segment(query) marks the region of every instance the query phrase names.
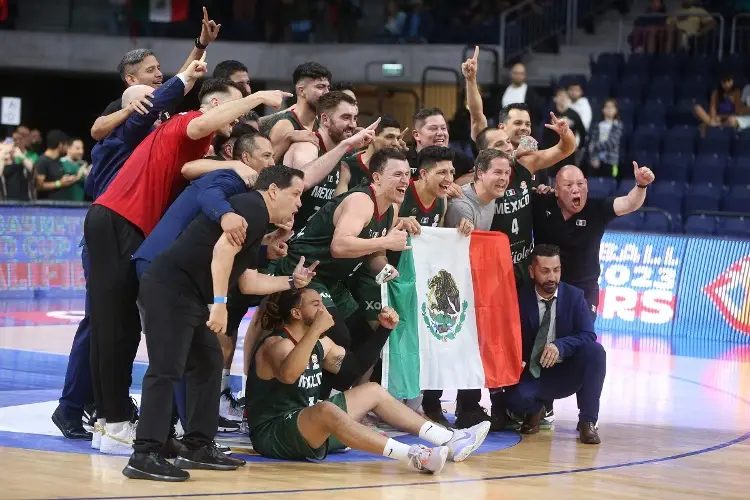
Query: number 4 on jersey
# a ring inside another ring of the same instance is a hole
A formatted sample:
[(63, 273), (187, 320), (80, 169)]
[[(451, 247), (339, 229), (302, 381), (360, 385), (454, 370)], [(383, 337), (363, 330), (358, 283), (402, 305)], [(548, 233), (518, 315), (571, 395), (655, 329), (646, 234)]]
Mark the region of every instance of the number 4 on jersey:
[(511, 231), (514, 234), (518, 234), (519, 232), (518, 220), (519, 219), (515, 218), (512, 220)]

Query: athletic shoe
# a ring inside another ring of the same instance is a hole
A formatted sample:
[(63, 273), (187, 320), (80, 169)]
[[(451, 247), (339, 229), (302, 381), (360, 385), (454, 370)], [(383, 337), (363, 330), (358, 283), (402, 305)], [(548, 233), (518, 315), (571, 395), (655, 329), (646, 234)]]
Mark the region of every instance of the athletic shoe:
[(409, 459), (409, 465), (421, 472), (432, 473), (439, 473), (443, 468), (450, 452), (448, 447), (442, 446), (434, 448), (430, 448), (420, 445), (412, 445), (408, 453)]
[(230, 420), (220, 415), (219, 414), (218, 424), (217, 428), (218, 432), (235, 432), (239, 431), (240, 427), (239, 422), (232, 420)]
[(83, 411), (82, 422), (85, 427), (93, 428), (95, 425), (97, 417), (96, 413), (95, 404), (86, 404)]
[(136, 401), (132, 396), (130, 397), (132, 408), (132, 415), (130, 421), (131, 423), (135, 423), (138, 421), (139, 417), (139, 409)]
[(443, 445), (450, 449), (449, 458), (454, 462), (461, 462), (467, 458), (471, 453), (481, 446), (487, 435), (492, 424), (488, 421), (484, 421), (468, 429), (458, 429), (453, 431), (453, 438)]
[(546, 430), (552, 429), (555, 418), (554, 409), (548, 410), (545, 408), (540, 421), (540, 428)]
[(133, 453), (127, 465), (122, 472), (126, 477), (133, 479), (140, 479), (161, 481), (178, 482), (185, 481), (191, 477), (189, 473), (169, 463), (164, 457), (157, 453)]
[(244, 408), (234, 397), (231, 392), (231, 388), (227, 388), (221, 393), (219, 411), (219, 415), (229, 420), (241, 422), (243, 414)]
[(481, 423), (490, 421), (490, 417), (481, 406), (478, 406), (471, 410), (462, 410), (457, 413), (454, 427), (460, 429), (468, 429)]
[(217, 449), (217, 447), (212, 443), (191, 451), (183, 445), (173, 465), (182, 469), (194, 469), (223, 471), (234, 470), (245, 464), (244, 460), (227, 456)]
[(226, 446), (220, 444), (215, 441), (213, 441), (213, 446), (217, 449), (222, 453), (226, 455), (231, 455), (232, 451), (230, 447)]
[(173, 459), (177, 457), (181, 448), (182, 444), (180, 440), (176, 438), (175, 432), (173, 427), (171, 434), (167, 440), (163, 448), (162, 453), (163, 456), (168, 459)]
[(131, 422), (122, 422), (113, 424), (106, 423), (105, 427), (105, 433), (102, 437), (100, 451), (105, 454), (122, 455), (129, 455), (133, 453), (132, 447), (136, 434), (136, 424)]
[(448, 429), (452, 429), (455, 427), (447, 419), (445, 415), (447, 412), (441, 408), (442, 409), (430, 409), (424, 410), (424, 417), (434, 422), (435, 423)]
[(94, 430), (93, 428), (91, 447), (98, 450), (101, 448), (101, 443), (102, 439), (106, 432), (105, 427), (105, 419), (98, 419), (94, 424)]

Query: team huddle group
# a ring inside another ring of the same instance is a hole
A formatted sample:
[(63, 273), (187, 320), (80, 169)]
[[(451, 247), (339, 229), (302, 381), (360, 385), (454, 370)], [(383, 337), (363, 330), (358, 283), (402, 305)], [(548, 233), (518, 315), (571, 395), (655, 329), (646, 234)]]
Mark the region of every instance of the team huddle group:
[[(63, 395), (52, 419), (68, 439), (89, 439), (103, 453), (132, 455), (122, 474), (132, 478), (182, 482), (190, 477), (187, 469), (234, 470), (246, 464), (214, 440), (219, 429), (249, 432), (255, 452), (270, 458), (323, 460), (327, 455), (352, 448), (400, 460), (419, 471), (438, 473), (449, 459), (460, 463), (481, 445), (490, 430), (503, 429), (507, 423), (501, 410), (489, 417), (479, 405), (479, 391), (459, 391), (455, 423), (446, 421), (437, 391), (424, 391), (421, 413), (394, 399), (377, 383), (380, 352), (399, 319), (398, 312), (380, 305), (380, 284), (398, 278), (398, 258), (422, 226), (453, 227), (467, 236), (472, 230), (498, 230), (509, 236), (517, 284), (528, 282), (533, 246), (531, 199), (534, 173), (571, 155), (576, 141), (566, 122), (555, 118), (546, 126), (561, 135), (557, 146), (539, 152), (530, 134), (530, 115), (523, 103), (504, 107), (499, 128), (488, 128), (485, 116), (472, 111), (472, 135), (479, 151), (476, 161), (450, 148), (447, 121), (439, 108), (418, 110), (411, 125), (412, 147), (405, 145), (408, 129), (386, 115), (361, 128), (355, 92), (346, 85), (333, 86), (331, 73), (315, 61), (299, 65), (293, 74), (295, 105), (261, 119), (252, 109), (262, 105), (278, 109), (291, 94), (276, 90), (251, 93), (246, 67), (236, 61), (223, 61), (199, 88), (200, 109), (169, 116), (206, 70), (206, 48), (217, 36), (219, 27), (204, 14), (203, 31), (178, 75), (164, 82), (154, 53), (143, 49), (128, 52), (118, 68), (128, 88), (94, 124), (93, 166), (85, 188), (95, 200), (85, 219), (82, 258), (87, 281), (86, 315), (75, 337)], [(235, 399), (229, 387), (229, 372), (242, 318), (252, 306), (258, 306), (244, 339), (244, 391)], [(149, 364), (143, 380), (140, 413), (130, 399), (129, 388), (141, 331), (145, 334)], [(435, 446), (409, 445), (388, 437), (365, 423), (368, 413)], [(477, 52), (461, 66), (468, 86), (476, 91)], [(82, 417), (91, 413), (92, 433), (83, 428)], [(174, 429), (179, 421), (185, 434), (178, 440)]]

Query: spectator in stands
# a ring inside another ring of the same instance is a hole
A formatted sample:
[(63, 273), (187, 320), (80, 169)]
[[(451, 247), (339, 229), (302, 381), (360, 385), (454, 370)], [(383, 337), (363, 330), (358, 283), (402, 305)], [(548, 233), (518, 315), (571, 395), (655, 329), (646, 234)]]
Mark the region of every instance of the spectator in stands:
[(667, 24), (667, 10), (662, 0), (651, 0), (645, 14), (636, 18), (634, 24), (633, 30), (629, 38), (630, 45), (633, 52), (639, 52), (644, 51), (647, 53), (666, 52), (670, 52), (672, 47), (672, 35), (673, 31)]
[(750, 128), (750, 82), (743, 89), (740, 101), (738, 105), (736, 120), (737, 120), (737, 128), (740, 130)]
[(32, 200), (35, 194), (33, 178), (34, 164), (38, 158), (37, 154), (26, 149), (30, 140), (29, 129), (21, 124), (12, 134), (12, 143), (4, 144), (2, 157), (0, 159), (0, 181), (3, 185), (1, 194), (5, 199), (27, 201)]
[(681, 7), (668, 20), (668, 24), (675, 27), (677, 31), (678, 40), (678, 44), (680, 48), (686, 49), (694, 51), (697, 46), (704, 45), (708, 42), (706, 36), (715, 28), (716, 22), (712, 15), (702, 7), (698, 6), (696, 0), (681, 0)]
[[(570, 98), (564, 88), (559, 88), (554, 95), (555, 113), (558, 119), (563, 120), (567, 122), (571, 131), (575, 134), (576, 140), (576, 147), (586, 143), (586, 139), (587, 133), (580, 115), (570, 107)], [(574, 151), (571, 155), (561, 160), (549, 169), (538, 173), (539, 182), (545, 182), (546, 178), (551, 178), (563, 165), (570, 164), (576, 164), (577, 151)], [(542, 138), (542, 145), (540, 149), (550, 148), (558, 144), (560, 137), (555, 130), (545, 127)]]
[(738, 124), (736, 115), (739, 111), (745, 114), (745, 107), (741, 99), (742, 93), (740, 89), (734, 85), (734, 77), (730, 74), (721, 75), (719, 86), (715, 88), (711, 94), (708, 113), (701, 105), (695, 105), (695, 113), (701, 122), (701, 128), (704, 132), (706, 127), (729, 126), (737, 129)]
[(38, 154), (30, 148), (32, 138), (30, 129), (23, 125), (19, 125), (12, 135), (14, 143), (16, 147), (14, 151), (14, 159), (16, 163), (20, 163), (24, 159), (30, 160), (32, 165), (38, 160)]
[(590, 137), (588, 145), (588, 159), (589, 163), (588, 176), (617, 177), (617, 165), (619, 161), (623, 125), (619, 118), (619, 113), (616, 100), (611, 98), (605, 101), (601, 111), (603, 119), (594, 125), (590, 131)]
[(234, 82), (241, 84), (245, 89), (248, 94), (252, 93), (251, 85), (249, 81), (248, 68), (241, 62), (234, 60), (226, 60), (217, 64), (213, 72), (213, 78), (229, 79)]
[(37, 161), (34, 166), (36, 173), (36, 187), (39, 195), (39, 199), (60, 200), (65, 200), (65, 189), (80, 179), (75, 175), (66, 175), (60, 160), (66, 152), (69, 139), (65, 133), (59, 130), (53, 130), (48, 133), (46, 144), (47, 148)]
[(64, 174), (75, 176), (78, 180), (63, 190), (62, 196), (71, 201), (84, 201), (85, 197), (84, 186), (85, 180), (90, 170), (90, 165), (83, 160), (84, 152), (84, 146), (83, 141), (79, 138), (75, 138), (68, 144), (66, 156), (61, 159), (61, 163), (63, 167)]
[(405, 23), (408, 15), (403, 11), (401, 3), (397, 0), (389, 0), (385, 5), (385, 18), (384, 33), (383, 35), (386, 40), (395, 41), (399, 40), (405, 28)]
[(592, 111), (591, 106), (588, 100), (584, 95), (582, 87), (580, 83), (572, 83), (568, 85), (567, 92), (571, 102), (570, 102), (569, 107), (579, 115), (582, 121), (584, 127), (587, 132), (590, 130), (592, 119)]
[(501, 109), (513, 103), (525, 103), (528, 107), (531, 115), (532, 123), (538, 123), (541, 119), (541, 113), (544, 106), (543, 100), (539, 96), (526, 82), (526, 70), (524, 64), (518, 63), (511, 68), (511, 84), (502, 91)]
[(403, 38), (408, 42), (428, 43), (435, 26), (434, 20), (431, 14), (425, 7), (423, 0), (410, 0), (410, 9), (407, 13), (406, 19), (404, 23), (404, 30), (402, 34)]
[(41, 132), (39, 129), (32, 129), (29, 136), (29, 140), (27, 144), (27, 148), (33, 152), (38, 155), (42, 154), (44, 150), (44, 145)]

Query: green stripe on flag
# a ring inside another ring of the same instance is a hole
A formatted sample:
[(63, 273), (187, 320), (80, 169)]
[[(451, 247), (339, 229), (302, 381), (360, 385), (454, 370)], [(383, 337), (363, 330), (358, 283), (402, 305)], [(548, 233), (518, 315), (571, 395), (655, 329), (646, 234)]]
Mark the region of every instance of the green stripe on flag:
[(418, 326), (418, 301), (415, 282), (416, 275), (412, 250), (401, 252), (398, 268), (399, 277), (388, 283), (388, 305), (398, 313), (400, 318), (398, 325), (390, 334), (388, 346), (388, 391), (397, 399), (411, 399), (420, 396), (420, 356)]

